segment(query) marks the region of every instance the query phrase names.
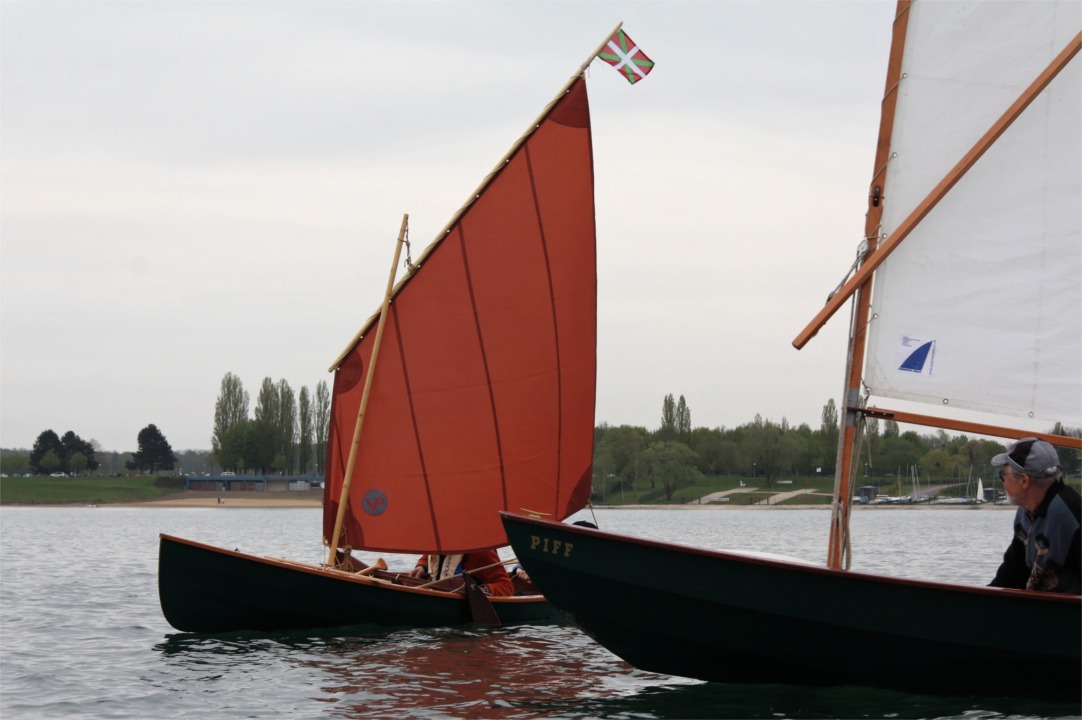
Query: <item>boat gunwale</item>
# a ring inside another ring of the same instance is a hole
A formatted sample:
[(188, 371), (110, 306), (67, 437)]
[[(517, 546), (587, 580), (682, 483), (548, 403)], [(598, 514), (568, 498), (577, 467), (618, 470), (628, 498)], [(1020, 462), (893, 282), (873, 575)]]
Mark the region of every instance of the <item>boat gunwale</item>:
[[(406, 592), (441, 599), (462, 602), (468, 600), (464, 594), (396, 584), (389, 580), (363, 575), (315, 564), (281, 558), (254, 555), (164, 533), (159, 533), (160, 539), (235, 558), (259, 563), (285, 569), (303, 572), (310, 575), (326, 577), (355, 584)], [(543, 602), (549, 602), (542, 594), (513, 596), (487, 596), (491, 602), (502, 604), (521, 604)]]
[(765, 566), (775, 569), (844, 578), (852, 582), (868, 582), (928, 589), (936, 591), (963, 592), (989, 596), (1025, 598), (1030, 601), (1055, 602), (1082, 605), (1082, 596), (985, 586), (977, 586), (926, 580), (896, 577), (858, 571), (836, 569), (808, 563), (802, 560), (786, 561), (732, 551), (713, 550), (677, 543), (639, 537), (550, 521), (501, 511), (501, 518), (524, 524), (555, 529), (577, 535), (600, 536), (613, 542), (628, 543), (672, 552), (676, 552), (747, 564)]

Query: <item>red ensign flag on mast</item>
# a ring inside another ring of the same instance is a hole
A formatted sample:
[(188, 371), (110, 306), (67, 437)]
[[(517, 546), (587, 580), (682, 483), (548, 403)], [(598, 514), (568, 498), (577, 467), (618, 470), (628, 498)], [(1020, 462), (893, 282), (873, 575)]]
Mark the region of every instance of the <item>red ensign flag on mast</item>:
[(606, 48), (599, 53), (598, 57), (613, 66), (624, 75), (629, 82), (633, 84), (646, 77), (653, 68), (654, 62), (640, 50), (626, 33), (622, 29), (617, 31), (607, 44)]

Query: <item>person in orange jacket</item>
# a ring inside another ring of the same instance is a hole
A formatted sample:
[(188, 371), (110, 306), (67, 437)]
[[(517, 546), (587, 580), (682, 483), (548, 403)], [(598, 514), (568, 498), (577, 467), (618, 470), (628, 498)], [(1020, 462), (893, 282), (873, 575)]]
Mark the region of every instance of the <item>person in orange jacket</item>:
[(494, 596), (509, 596), (514, 594), (514, 586), (509, 574), (501, 563), (495, 548), (462, 555), (426, 555), (419, 558), (414, 569), (409, 574), (413, 577), (436, 580), (442, 580), (468, 572), (478, 582), (485, 593)]

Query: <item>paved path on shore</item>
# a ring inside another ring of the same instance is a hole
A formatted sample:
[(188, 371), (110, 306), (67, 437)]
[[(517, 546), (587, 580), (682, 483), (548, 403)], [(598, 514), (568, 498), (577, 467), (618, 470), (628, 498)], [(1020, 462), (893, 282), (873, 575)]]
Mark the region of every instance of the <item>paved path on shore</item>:
[(727, 497), (731, 494), (753, 492), (759, 489), (755, 487), (739, 487), (733, 489), (712, 493), (685, 504), (707, 504), (716, 501), (720, 498)]
[(778, 504), (793, 497), (801, 495), (814, 493), (815, 489), (807, 488), (793, 491), (781, 492), (771, 495), (755, 504), (762, 505), (773, 505)]
[[(805, 494), (810, 494), (816, 492), (813, 488), (807, 488), (792, 491), (776, 492), (753, 504), (756, 505), (774, 505), (794, 497)], [(740, 487), (734, 489), (712, 493), (695, 500), (689, 502), (686, 504), (708, 504), (712, 502), (716, 502), (721, 498), (727, 497), (733, 494), (738, 493), (758, 492), (760, 488), (752, 487)]]

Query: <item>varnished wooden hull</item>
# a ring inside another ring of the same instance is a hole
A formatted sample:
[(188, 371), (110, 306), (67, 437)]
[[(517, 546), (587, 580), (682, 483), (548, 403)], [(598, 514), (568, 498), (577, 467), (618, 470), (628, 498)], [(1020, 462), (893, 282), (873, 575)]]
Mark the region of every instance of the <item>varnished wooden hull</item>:
[[(582, 629), (615, 654), (641, 669), (717, 682), (810, 685), (861, 685), (949, 695), (1054, 695), (1078, 699), (1082, 693), (1082, 597), (904, 580), (649, 541), (573, 526), (502, 514), (509, 542), (540, 591)], [(1035, 680), (1041, 689), (1017, 679), (1016, 669)]]
[[(163, 614), (172, 627), (185, 632), (212, 633), (239, 631), (278, 631), (368, 625), (391, 627), (440, 627), (472, 623), (470, 605), (461, 595), (400, 586), (314, 565), (253, 556), (162, 534), (159, 555), (159, 595)], [(534, 595), (491, 599), (502, 624), (563, 622), (565, 618), (542, 597)]]

